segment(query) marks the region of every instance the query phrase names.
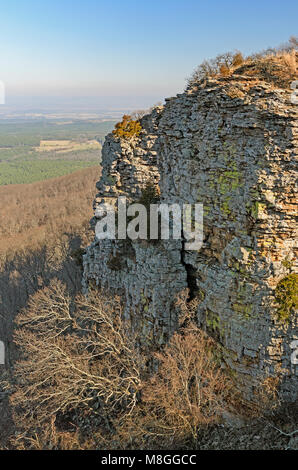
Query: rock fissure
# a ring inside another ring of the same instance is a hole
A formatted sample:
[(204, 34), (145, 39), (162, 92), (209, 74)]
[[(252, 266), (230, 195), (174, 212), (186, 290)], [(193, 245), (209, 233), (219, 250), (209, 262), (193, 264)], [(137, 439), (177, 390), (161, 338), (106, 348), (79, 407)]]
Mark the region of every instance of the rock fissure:
[[(99, 285), (123, 293), (124, 314), (138, 334), (140, 343), (153, 350), (163, 345), (178, 327), (180, 313), (175, 300), (189, 289), (189, 300), (197, 299), (196, 322), (221, 344), (224, 362), (236, 373), (238, 385), (251, 400), (258, 386), (267, 376), (279, 377), (282, 399), (289, 401), (297, 400), (297, 365), (291, 362), (291, 344), (298, 339), (297, 311), (293, 302), (286, 303), (284, 316), (276, 303), (275, 290), (280, 285), (279, 298), (283, 300), (284, 293), (282, 280), (297, 272), (297, 135), (298, 117), (297, 108), (290, 100), (291, 91), (278, 89), (265, 82), (257, 82), (243, 75), (222, 81), (210, 79), (173, 98), (167, 99), (164, 107), (158, 107), (139, 121), (143, 131), (137, 136), (125, 140), (109, 133), (102, 149), (102, 175), (97, 185), (98, 193), (94, 202), (94, 210), (102, 200), (116, 205), (118, 195), (126, 195), (128, 202), (138, 201), (148, 183), (159, 185), (160, 201), (170, 204), (204, 204), (204, 243), (199, 251), (185, 251), (185, 240), (159, 240), (157, 244), (147, 241), (130, 242), (129, 254), (120, 240), (95, 240), (87, 249), (84, 259), (84, 283), (86, 290), (91, 279)], [(286, 317), (286, 322), (280, 321), (282, 316)]]

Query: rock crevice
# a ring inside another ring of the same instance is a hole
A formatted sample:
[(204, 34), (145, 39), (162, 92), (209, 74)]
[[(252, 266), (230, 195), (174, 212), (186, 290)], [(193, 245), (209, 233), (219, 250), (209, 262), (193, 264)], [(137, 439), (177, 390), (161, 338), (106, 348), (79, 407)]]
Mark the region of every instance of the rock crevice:
[(291, 344), (298, 339), (297, 314), (293, 308), (288, 317), (281, 322), (275, 297), (276, 285), (290, 274), (297, 273), (297, 159), (298, 131), (297, 108), (290, 100), (290, 91), (279, 89), (250, 77), (239, 76), (232, 79), (208, 80), (173, 98), (167, 99), (164, 107), (159, 107), (141, 119), (142, 132), (140, 136), (126, 140), (111, 134), (107, 136), (102, 153), (102, 175), (97, 185), (99, 192), (94, 201), (94, 210), (101, 201), (116, 202), (118, 196), (125, 195), (129, 201), (138, 201), (148, 182), (159, 185), (161, 202), (185, 204), (202, 203), (204, 208), (204, 243), (200, 251), (186, 251), (183, 240), (136, 241), (124, 240), (95, 240), (88, 248), (84, 260), (84, 283), (86, 290), (90, 282), (120, 292), (123, 296), (125, 314), (138, 333), (141, 344), (154, 348), (163, 345), (179, 325), (179, 310), (175, 302), (188, 287), (190, 299), (197, 298), (196, 322), (219, 342), (222, 350), (223, 362), (236, 373), (239, 386), (251, 400), (259, 383), (268, 375), (280, 377), (282, 398), (291, 402), (297, 398), (297, 366), (291, 362)]

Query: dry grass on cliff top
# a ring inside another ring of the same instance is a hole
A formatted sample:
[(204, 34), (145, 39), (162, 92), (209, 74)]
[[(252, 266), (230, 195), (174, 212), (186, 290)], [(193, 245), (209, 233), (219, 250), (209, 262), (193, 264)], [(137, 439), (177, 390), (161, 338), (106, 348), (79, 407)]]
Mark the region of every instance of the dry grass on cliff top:
[(246, 75), (266, 82), (278, 88), (289, 88), (292, 82), (297, 79), (298, 55), (298, 37), (291, 37), (288, 43), (275, 49), (271, 49), (252, 55), (245, 57), (238, 51), (234, 53), (229, 52), (218, 56), (212, 60), (206, 61), (199, 65), (192, 75), (188, 80), (188, 89), (207, 78), (220, 78), (225, 77), (227, 78), (239, 75)]

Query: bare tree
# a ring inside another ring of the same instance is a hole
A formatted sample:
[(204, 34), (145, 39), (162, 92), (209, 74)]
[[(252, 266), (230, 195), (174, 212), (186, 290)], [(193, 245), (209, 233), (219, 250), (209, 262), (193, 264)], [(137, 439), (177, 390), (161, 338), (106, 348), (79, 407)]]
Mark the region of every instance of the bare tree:
[(221, 413), (227, 406), (227, 399), (231, 392), (232, 382), (219, 368), (214, 358), (216, 350), (215, 342), (193, 324), (191, 323), (186, 327), (182, 328), (179, 332), (175, 333), (164, 351), (156, 354), (156, 358), (159, 362), (158, 372), (151, 378), (144, 382), (142, 390), (142, 401), (133, 416), (128, 417), (119, 427), (119, 445), (125, 446), (125, 442), (132, 441), (137, 448), (183, 448), (196, 446), (198, 431), (204, 425), (217, 422)]
[(119, 299), (105, 297), (100, 293), (91, 292), (89, 297), (79, 296), (74, 304), (61, 281), (56, 280), (51, 282), (50, 286), (38, 292), (31, 298), (28, 308), (17, 318), (18, 329), (15, 334), (15, 341), (23, 353), (23, 359), (16, 364), (14, 378), (16, 384), (10, 401), (16, 409), (21, 411), (18, 420), (28, 429), (42, 423), (48, 423), (59, 414), (84, 407), (92, 408), (96, 402), (103, 406), (107, 406), (110, 414), (114, 410), (123, 415), (131, 413), (136, 405), (138, 392), (140, 388), (143, 359), (134, 346), (134, 341), (122, 323)]

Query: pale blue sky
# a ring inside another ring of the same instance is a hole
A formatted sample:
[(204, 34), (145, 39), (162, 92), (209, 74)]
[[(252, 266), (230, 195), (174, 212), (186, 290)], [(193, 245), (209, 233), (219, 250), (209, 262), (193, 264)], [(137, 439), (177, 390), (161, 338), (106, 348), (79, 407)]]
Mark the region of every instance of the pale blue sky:
[(185, 79), (201, 61), (228, 50), (239, 49), (246, 54), (285, 42), (289, 36), (297, 34), (298, 14), (298, 2), (294, 0), (137, 0), (42, 0), (0, 0), (0, 80), (5, 82), (8, 94), (34, 96), (87, 96), (124, 97), (128, 102), (139, 97), (141, 105), (144, 96), (148, 101), (180, 92), (185, 85)]

